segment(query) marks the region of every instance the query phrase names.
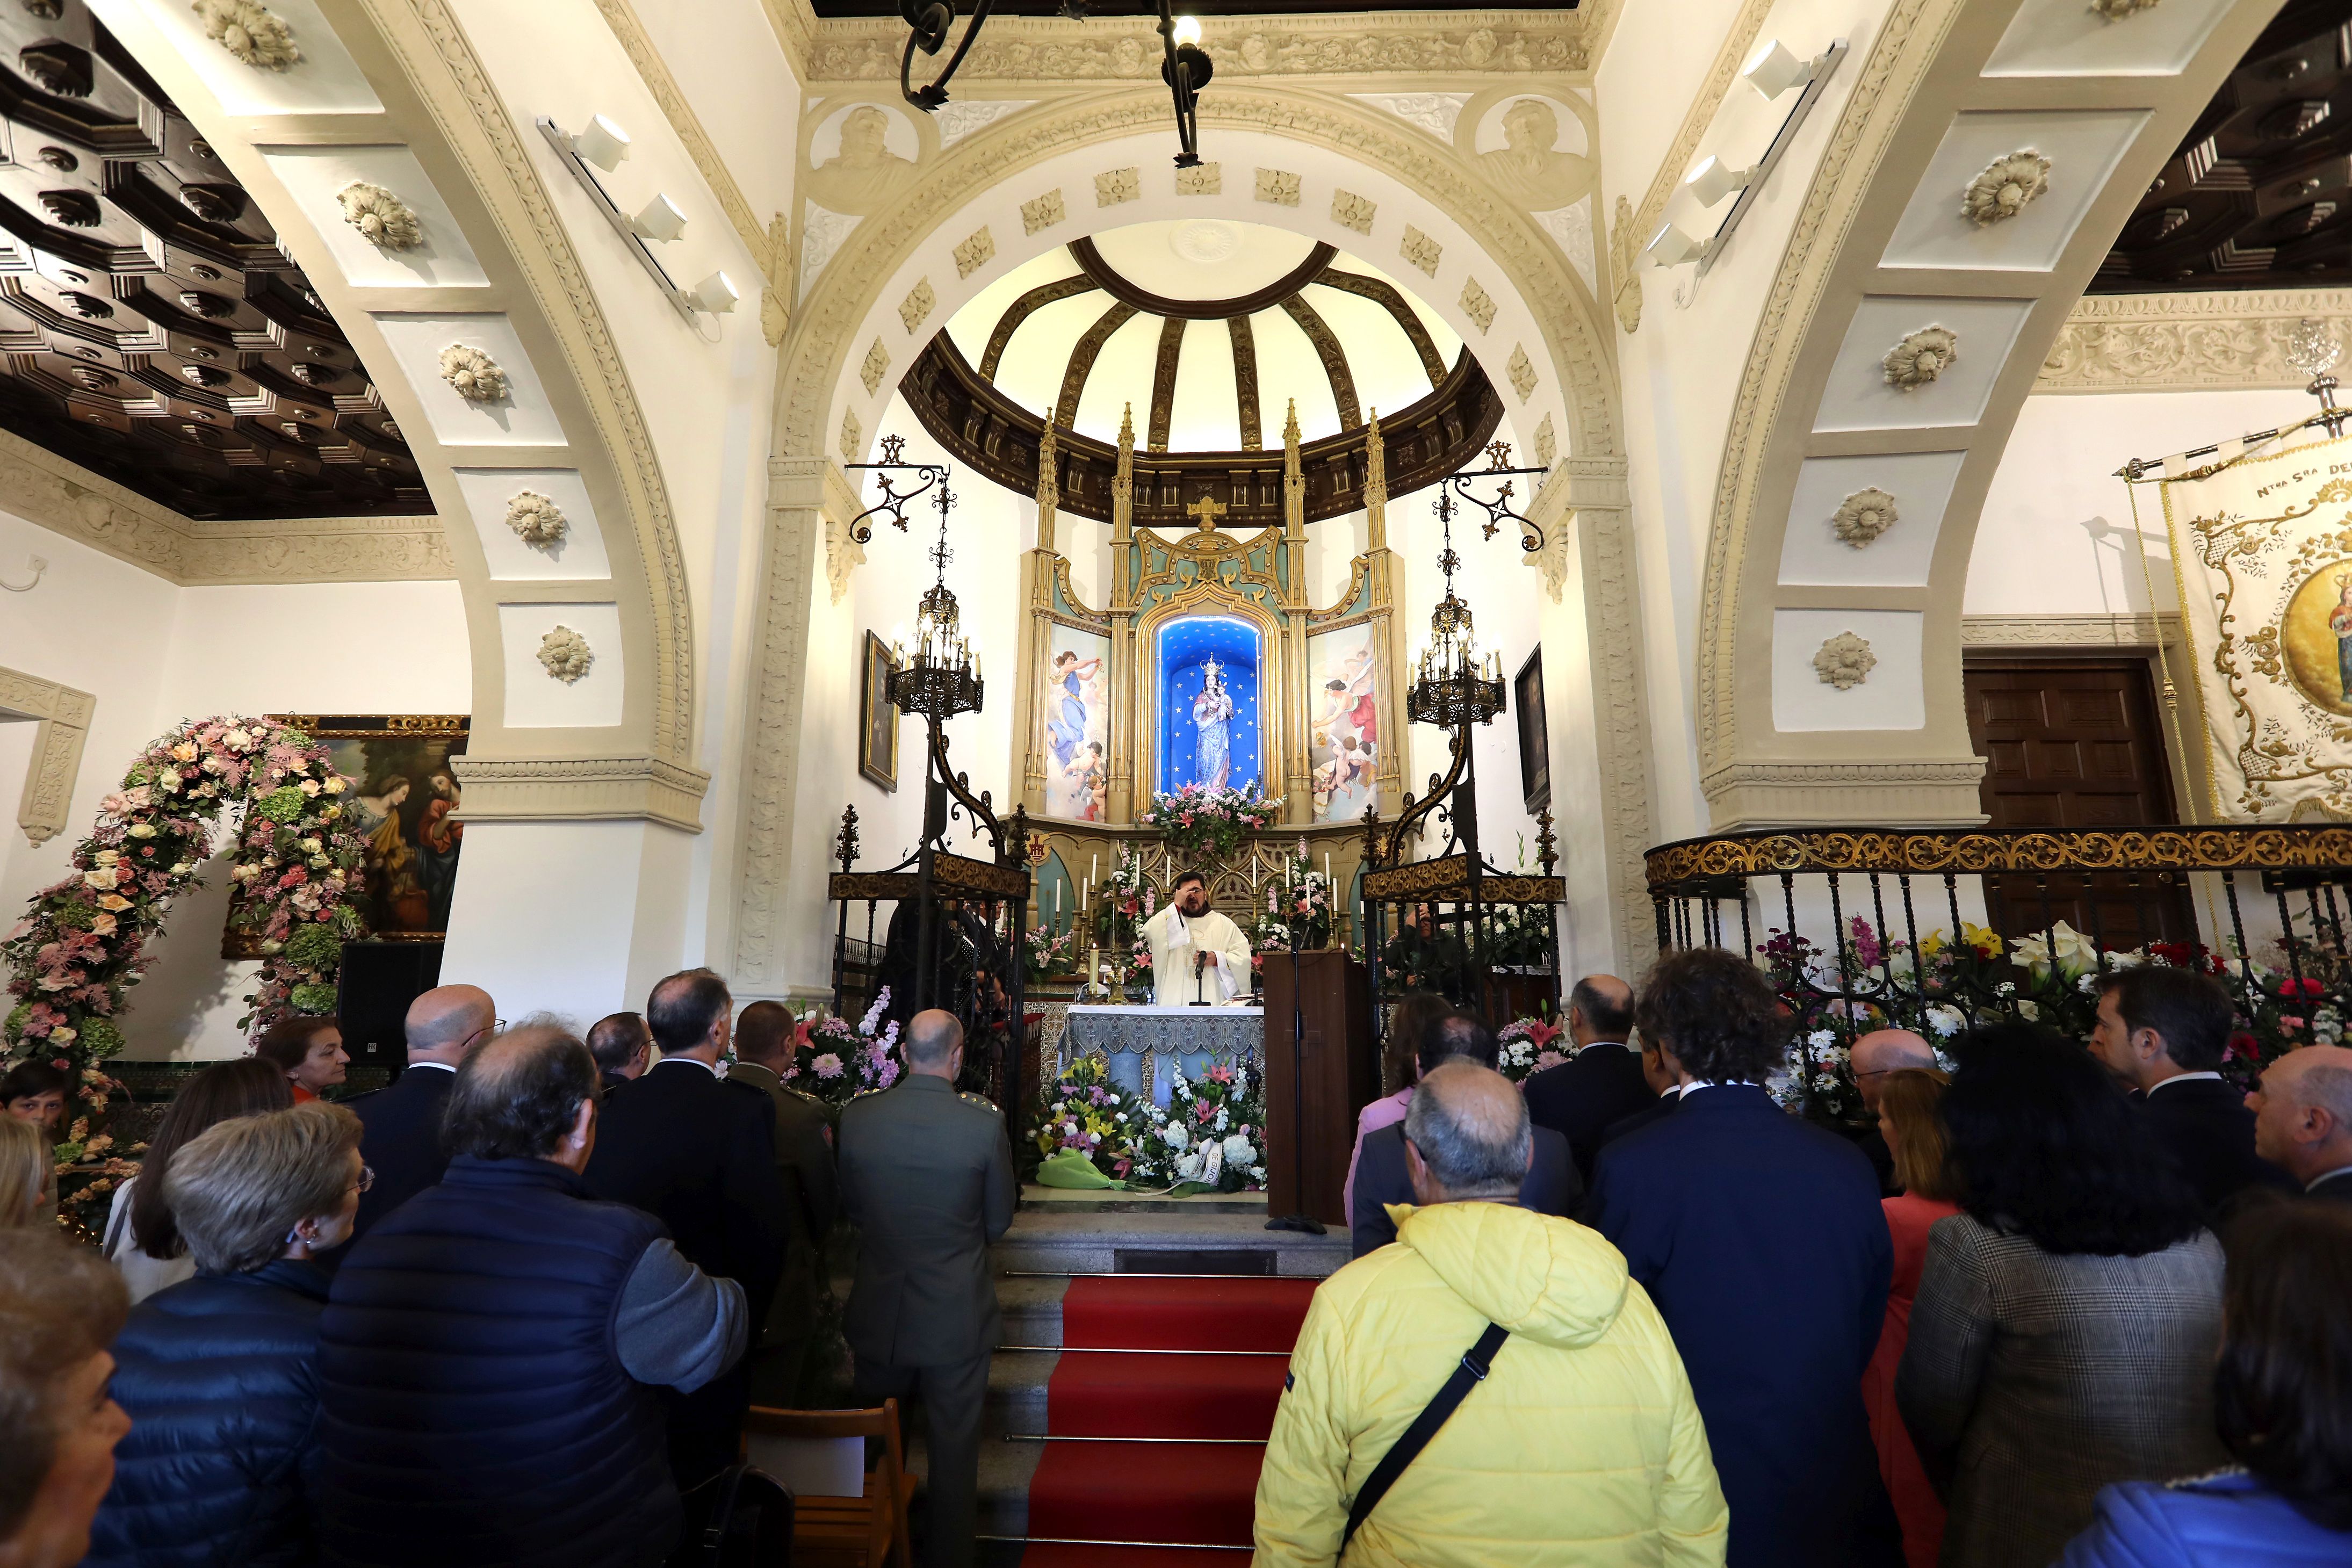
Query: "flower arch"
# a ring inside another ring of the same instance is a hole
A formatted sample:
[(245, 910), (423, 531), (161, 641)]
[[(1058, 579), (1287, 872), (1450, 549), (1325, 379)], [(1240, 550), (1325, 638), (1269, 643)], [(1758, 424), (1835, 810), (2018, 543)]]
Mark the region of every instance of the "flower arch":
[(361, 845), (340, 799), (348, 789), (324, 747), (301, 732), (264, 720), (217, 716), (187, 723), (150, 743), (127, 771), (121, 788), (104, 798), (97, 824), (73, 852), (71, 875), (35, 894), (25, 916), (0, 942), (14, 1002), (0, 1030), (10, 1061), (44, 1055), (71, 1075), (77, 1106), (71, 1138), (60, 1149), (61, 1165), (82, 1154), (90, 1117), (101, 1114), (120, 1084), (100, 1065), (126, 1043), (116, 1019), (129, 990), (154, 960), (142, 954), (174, 897), (200, 883), (196, 872), (212, 852), (213, 831), (226, 807), (242, 801), (247, 808), (231, 874), (247, 894), (232, 910), (232, 929), (257, 939), (265, 958), (240, 1026), (258, 1030), (284, 1015), (331, 1012), (341, 944), (366, 929), (353, 897), (361, 886)]

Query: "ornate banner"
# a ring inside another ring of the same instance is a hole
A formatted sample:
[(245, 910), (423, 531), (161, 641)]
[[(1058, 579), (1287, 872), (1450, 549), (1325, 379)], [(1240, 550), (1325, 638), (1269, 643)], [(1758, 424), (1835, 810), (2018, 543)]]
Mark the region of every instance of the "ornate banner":
[(2205, 771), (2215, 809), (2222, 817), (2270, 821), (2352, 817), (2352, 439), (2306, 439), (2298, 434), (2275, 449), (2237, 459), (2236, 443), (2192, 459), (2168, 459), (2162, 492), (2183, 617), (2205, 713)]

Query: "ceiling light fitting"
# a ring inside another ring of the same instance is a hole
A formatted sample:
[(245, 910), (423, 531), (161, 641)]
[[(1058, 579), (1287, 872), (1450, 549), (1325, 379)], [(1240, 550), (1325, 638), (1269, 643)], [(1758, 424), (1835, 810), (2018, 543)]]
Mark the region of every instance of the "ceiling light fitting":
[[(901, 59), (900, 88), (905, 101), (929, 114), (949, 102), (948, 85), (972, 47), (992, 9), (994, 0), (975, 0), (956, 48), (931, 81), (918, 88), (912, 80), (912, 62), (917, 53), (934, 57), (944, 48), (956, 15), (950, 0), (899, 0), (899, 15), (910, 29)], [(1159, 29), (1163, 44), (1162, 77), (1171, 93), (1181, 148), (1173, 162), (1179, 169), (1200, 165), (1197, 131), (1197, 98), (1213, 76), (1213, 63), (1202, 46), (1202, 27), (1196, 16), (1173, 16), (1169, 0), (1158, 0)], [(1087, 0), (1061, 0), (1060, 15), (1075, 22), (1089, 19)]]
[(625, 131), (599, 114), (577, 135), (563, 131), (547, 117), (538, 117), (536, 123), (564, 165), (679, 315), (691, 325), (698, 313), (715, 316), (731, 311), (740, 296), (723, 272), (714, 272), (690, 290), (679, 287), (653, 254), (647, 242), (670, 244), (682, 236), (688, 218), (666, 193), (658, 193), (635, 214), (624, 213), (590, 166), (611, 172), (628, 157), (632, 143)]
[(1654, 264), (1667, 268), (1696, 261), (1699, 277), (1710, 268), (1765, 184), (1848, 52), (1848, 42), (1841, 37), (1811, 60), (1799, 57), (1778, 39), (1768, 40), (1750, 57), (1740, 74), (1765, 99), (1777, 101), (1793, 88), (1802, 88), (1761, 158), (1751, 168), (1737, 171), (1712, 153), (1686, 173), (1680, 188), (1701, 207), (1712, 207), (1736, 192), (1738, 198), (1713, 234), (1698, 239), (1670, 220), (1657, 231), (1642, 254)]
[(1181, 149), (1173, 162), (1178, 169), (1199, 166), (1197, 112), (1199, 92), (1213, 78), (1213, 62), (1202, 46), (1202, 29), (1197, 17), (1171, 16), (1169, 0), (1160, 0), (1160, 30), (1163, 42), (1162, 78), (1171, 89)]

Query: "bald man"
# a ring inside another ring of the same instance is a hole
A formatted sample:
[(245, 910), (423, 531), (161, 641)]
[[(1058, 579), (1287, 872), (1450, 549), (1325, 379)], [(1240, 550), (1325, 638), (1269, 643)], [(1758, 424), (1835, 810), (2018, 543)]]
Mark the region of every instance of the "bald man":
[(911, 1017), (903, 1045), (908, 1071), (892, 1089), (861, 1094), (842, 1110), (837, 1141), (839, 1189), (844, 1213), (861, 1228), (859, 1257), (842, 1325), (855, 1361), (855, 1393), (869, 1407), (890, 1396), (920, 1406), (929, 1463), (921, 1562), (925, 1568), (968, 1568), (974, 1553), (982, 1425), (992, 1352), (1000, 1339), (1001, 1317), (988, 1248), (1013, 1222), (1017, 1193), (1005, 1121), (994, 1103), (953, 1087), (963, 1060), (963, 1032), (954, 1015), (932, 1009)]
[(1868, 1032), (1855, 1041), (1851, 1053), (1851, 1070), (1865, 1109), (1871, 1113), (1868, 1124), (1853, 1140), (1870, 1160), (1885, 1197), (1899, 1196), (1903, 1188), (1895, 1176), (1893, 1157), (1875, 1122), (1879, 1091), (1892, 1072), (1908, 1070), (1934, 1070), (1939, 1066), (1931, 1046), (1922, 1036), (1906, 1030), (1890, 1029)]
[(348, 1102), (362, 1123), (362, 1157), (375, 1175), (373, 1184), (362, 1196), (353, 1229), (355, 1239), (416, 1193), (441, 1181), (448, 1162), (441, 1140), (443, 1113), (454, 1076), (470, 1051), (488, 1040), (499, 1026), (493, 998), (478, 987), (451, 984), (418, 995), (405, 1014), (406, 1068), (390, 1087)]
[(1583, 1186), (1589, 1188), (1597, 1152), (1607, 1128), (1650, 1107), (1657, 1097), (1644, 1079), (1640, 1056), (1629, 1044), (1634, 994), (1628, 982), (1611, 975), (1591, 975), (1578, 980), (1568, 997), (1567, 1034), (1574, 1052), (1569, 1061), (1530, 1075), (1525, 1084), (1528, 1113), (1535, 1125), (1558, 1132), (1567, 1138)]
[(2264, 1160), (2286, 1172), (2311, 1196), (2352, 1201), (2352, 1048), (2315, 1044), (2293, 1051), (2265, 1067), (2258, 1086), (2244, 1101), (2254, 1113), (2256, 1153)]

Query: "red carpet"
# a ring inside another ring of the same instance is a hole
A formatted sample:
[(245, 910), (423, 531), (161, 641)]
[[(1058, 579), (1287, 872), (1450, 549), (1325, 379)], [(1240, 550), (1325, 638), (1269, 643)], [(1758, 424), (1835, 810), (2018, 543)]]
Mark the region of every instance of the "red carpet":
[[(1247, 1443), (1053, 1441), (1048, 1443), (1030, 1488), (1030, 1534), (1033, 1539), (1248, 1546), (1258, 1472), (1287, 1364), (1283, 1355), (1234, 1353), (1290, 1349), (1317, 1281), (1123, 1276), (1072, 1280), (1063, 1306), (1065, 1348), (1197, 1351), (1192, 1354), (1065, 1354), (1048, 1383), (1048, 1430), (1056, 1437), (1244, 1438)], [(1024, 1552), (1024, 1567), (1193, 1568), (1241, 1560), (1232, 1552), (1184, 1552), (1170, 1546), (1112, 1547), (1035, 1544)]]

